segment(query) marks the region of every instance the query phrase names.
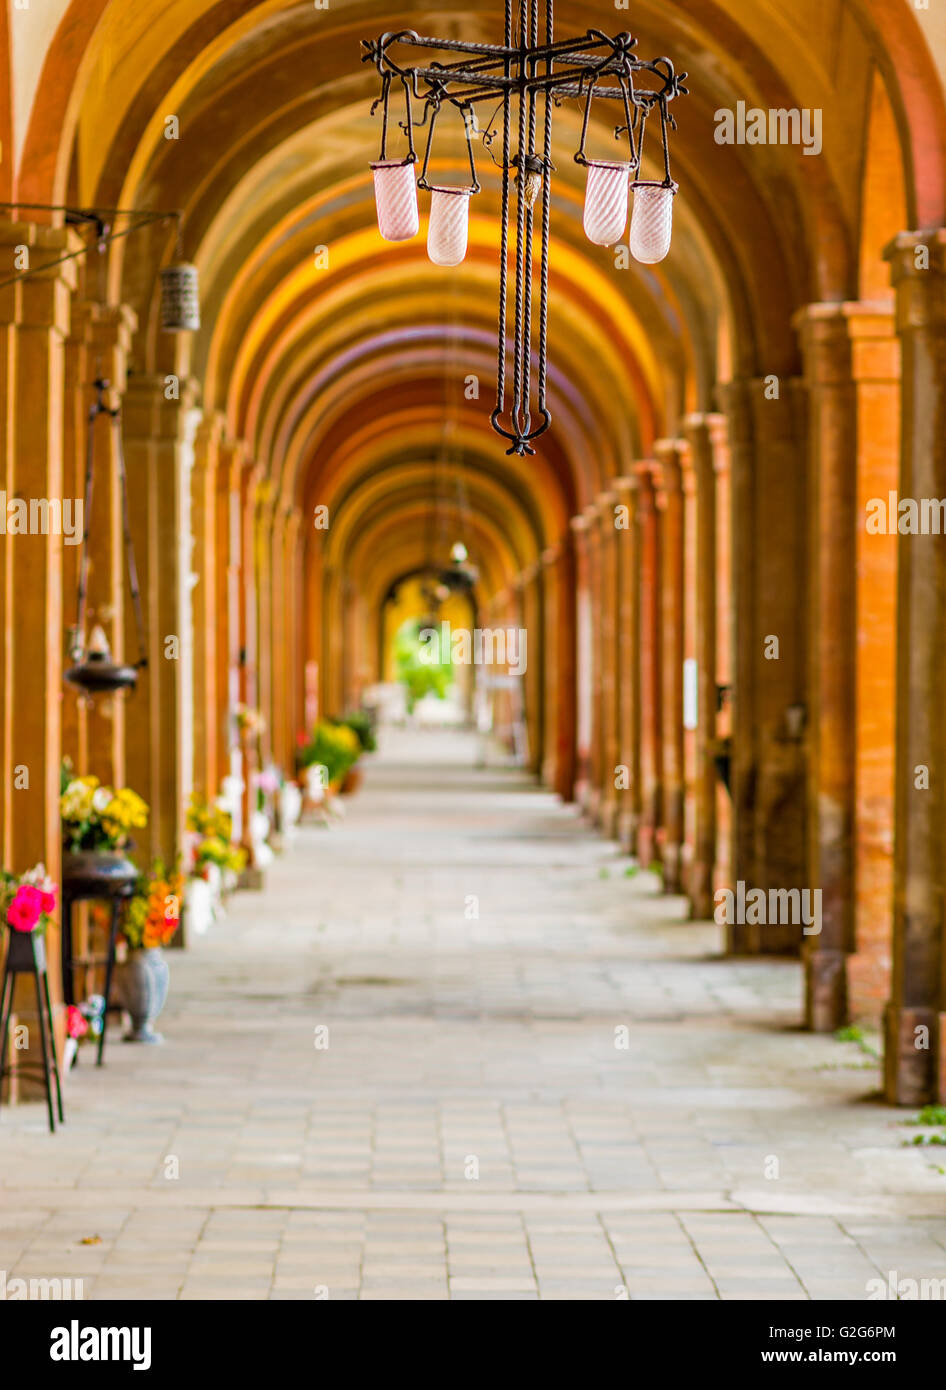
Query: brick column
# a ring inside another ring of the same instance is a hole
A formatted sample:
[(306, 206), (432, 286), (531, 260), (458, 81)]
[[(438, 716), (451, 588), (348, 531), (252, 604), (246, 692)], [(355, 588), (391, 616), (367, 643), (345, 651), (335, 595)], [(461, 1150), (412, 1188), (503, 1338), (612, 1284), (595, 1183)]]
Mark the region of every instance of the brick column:
[(196, 581), (192, 593), (192, 616), (194, 639), (194, 785), (197, 792), (211, 802), (218, 794), (222, 777), (220, 758), (219, 726), (227, 721), (221, 715), (218, 642), (226, 649), (226, 626), (224, 613), (220, 612), (218, 588), (219, 569), (218, 542), (219, 453), (225, 425), (224, 415), (216, 412), (200, 421), (195, 438), (195, 456), (191, 479), (192, 526), (194, 541), (192, 568)]
[(588, 576), (590, 640), (591, 654), (589, 770), (585, 811), (595, 825), (600, 821), (604, 767), (603, 673), (603, 569), (601, 553), (601, 527), (597, 505), (588, 505), (583, 514), (587, 527), (586, 533)]
[[(191, 787), (192, 707), (185, 697), (189, 686), (187, 664), (193, 656), (186, 629), (190, 626), (189, 570), (189, 507), (192, 412), (196, 392), (193, 382), (181, 381), (179, 398), (167, 398), (165, 376), (137, 374), (129, 378), (123, 409), (131, 523), (144, 612), (148, 666), (140, 675), (133, 706), (129, 705), (126, 723), (126, 763), (128, 784), (151, 805), (149, 829), (138, 837), (139, 859), (158, 857), (172, 864), (182, 848), (186, 803)], [(134, 638), (130, 615), (126, 613), (126, 645)]]
[[(134, 631), (130, 591), (126, 605), (127, 584), (122, 511), (115, 432), (111, 420), (100, 418), (95, 423), (95, 477), (90, 539), (90, 578), (85, 639), (95, 624), (104, 626), (114, 660), (134, 663), (140, 657)], [(121, 405), (127, 382), (127, 361), (138, 319), (129, 306), (86, 305), (88, 344), (86, 363), (94, 376), (106, 379), (112, 384), (107, 396), (110, 408)], [(79, 770), (97, 774), (103, 782), (117, 787), (125, 782), (125, 745), (126, 695), (95, 696), (87, 713), (90, 765)], [(86, 411), (96, 396), (86, 381), (80, 396)], [(126, 642), (126, 607), (128, 615)]]
[(855, 527), (857, 413), (846, 305), (809, 305), (794, 319), (802, 343), (809, 399), (808, 511), (809, 515), (808, 704), (808, 882), (822, 893), (822, 932), (805, 941), (806, 1023), (814, 1031), (833, 1031), (848, 1020), (846, 954), (853, 944), (854, 881), (855, 671)]
[(641, 813), (640, 714), (640, 594), (639, 545), (637, 509), (638, 477), (631, 475), (615, 479), (615, 488), (622, 524), (616, 531), (618, 604), (617, 641), (619, 684), (618, 721), (618, 760), (627, 770), (627, 787), (619, 793), (617, 835), (624, 853), (635, 854)]
[[(716, 742), (713, 752), (723, 755), (732, 732), (732, 694), (733, 668), (732, 626), (732, 575), (730, 453), (726, 417), (722, 414), (707, 415), (712, 451), (716, 501), (715, 550), (716, 599), (715, 608), (716, 647), (715, 651), (716, 689), (710, 693), (714, 701)], [(731, 883), (735, 876), (732, 871), (732, 799), (717, 769), (716, 794), (716, 853), (717, 867), (714, 885)]]
[(684, 657), (684, 501), (680, 449), (677, 441), (662, 440), (654, 448), (659, 462), (657, 500), (660, 534), (660, 594), (659, 609), (661, 660), (661, 701), (662, 811), (664, 886), (666, 892), (677, 893), (683, 890), (684, 797), (683, 661)]
[(242, 445), (223, 439), (218, 447), (216, 513), (217, 606), (218, 624), (216, 642), (217, 767), (219, 782), (232, 771), (232, 751), (236, 745), (234, 711), (240, 700), (240, 655), (241, 651), (240, 576), (242, 540), (240, 480), (243, 464)]
[(576, 614), (575, 629), (575, 724), (576, 758), (575, 796), (583, 809), (587, 810), (590, 802), (591, 767), (591, 751), (593, 728), (593, 693), (595, 654), (593, 615), (593, 591), (591, 583), (587, 516), (574, 516), (570, 522), (574, 545), (575, 563), (574, 573)]
[(697, 726), (695, 744), (694, 794), (695, 802), (694, 851), (688, 879), (688, 891), (694, 918), (700, 919), (712, 917), (714, 909), (714, 879), (716, 858), (717, 801), (716, 736), (717, 696), (717, 658), (716, 477), (711, 417), (703, 414), (689, 415), (684, 422), (695, 491), (695, 658), (697, 665)]
[(526, 667), (522, 681), (528, 739), (528, 768), (538, 776), (541, 772), (544, 716), (543, 687), (542, 673), (544, 658), (544, 629), (541, 598), (541, 562), (537, 560), (523, 571), (519, 578), (519, 596), (522, 628), (527, 632)]
[[(731, 805), (730, 888), (741, 880), (751, 887), (757, 886), (754, 813), (758, 752), (756, 693), (757, 652), (755, 510), (756, 483), (750, 382), (741, 379), (718, 388), (726, 416), (730, 463), (729, 482), (731, 557), (731, 595), (730, 602), (732, 653), (730, 712), (732, 734), (730, 772)], [(748, 953), (750, 928), (741, 923), (727, 925), (727, 949), (730, 954)]]
[(604, 834), (611, 838), (616, 838), (620, 795), (616, 786), (617, 767), (620, 760), (619, 725), (619, 699), (620, 679), (618, 667), (618, 575), (617, 536), (615, 511), (617, 492), (605, 492), (597, 500), (599, 548), (599, 648), (601, 672), (600, 716), (601, 720), (601, 766), (599, 823)]
[(634, 466), (637, 483), (638, 562), (640, 679), (640, 817), (636, 848), (638, 860), (645, 869), (657, 860), (659, 846), (657, 833), (662, 813), (661, 780), (661, 660), (659, 606), (660, 600), (660, 554), (655, 487), (656, 463), (642, 462)]
[[(946, 908), (946, 669), (946, 551), (942, 535), (903, 535), (899, 541), (893, 964), (891, 992), (885, 1015), (886, 1096), (893, 1103), (913, 1106), (946, 1099), (946, 1011), (944, 919)], [(886, 250), (896, 291), (897, 329), (902, 349), (902, 427), (899, 496), (916, 500), (946, 498), (946, 228), (934, 232), (901, 234)]]
[[(87, 412), (89, 401), (87, 386), (93, 375), (89, 350), (91, 305), (81, 303), (73, 303), (69, 336), (65, 344), (65, 402), (63, 448), (64, 495), (73, 498), (85, 497)], [(78, 772), (88, 771), (88, 703), (75, 686), (64, 684), (62, 708), (62, 755), (69, 758)], [(63, 571), (63, 610), (66, 633), (75, 622), (81, 547), (65, 548)], [(66, 664), (71, 664), (68, 648), (64, 647)]]
[(893, 898), (894, 795), (897, 620), (897, 533), (868, 534), (866, 522), (872, 499), (885, 499), (898, 488), (900, 445), (900, 351), (893, 311), (864, 305), (864, 311), (848, 319), (852, 340), (852, 371), (857, 385), (858, 439), (855, 564), (857, 590), (855, 808), (855, 923), (855, 953), (848, 958), (848, 986), (852, 1016), (878, 1018), (890, 992)]
[(552, 740), (551, 752), (553, 775), (550, 785), (565, 802), (573, 801), (575, 794), (577, 741), (576, 712), (576, 565), (571, 530), (567, 530), (556, 545), (544, 551), (542, 558), (547, 609), (545, 629), (550, 639), (547, 645), (551, 664), (547, 666), (547, 686), (554, 689), (547, 717), (547, 743)]
[[(64, 632), (62, 602), (63, 536), (49, 530), (5, 535), (0, 540), (4, 577), (3, 737), (5, 810), (5, 867), (18, 874), (42, 860), (57, 883), (61, 881), (61, 836), (59, 797)], [(70, 294), (77, 280), (74, 261), (41, 270), (0, 293), (3, 314), (16, 325), (5, 337), (2, 369), (6, 430), (4, 441), (7, 499), (62, 504), (64, 492), (63, 468), (65, 345), (70, 326)], [(28, 246), (32, 269), (54, 260), (81, 244), (75, 234), (66, 229), (5, 224), (0, 242), (4, 279), (15, 271), (14, 246)], [(35, 1068), (40, 1065), (35, 993), (22, 976), (14, 993), (14, 1010), (29, 1029), (29, 1049), (19, 1059)], [(46, 936), (51, 993), (57, 1002), (61, 994), (59, 922), (52, 922)], [(20, 1094), (36, 1094), (34, 1079), (26, 1078)], [(56, 1019), (57, 1041), (62, 1041), (61, 1018)]]
[[(733, 541), (733, 617), (734, 683), (732, 779), (734, 823), (732, 876), (750, 888), (801, 888), (808, 886), (805, 853), (805, 755), (792, 709), (804, 705), (806, 664), (806, 577), (803, 546), (805, 494), (802, 442), (804, 438), (804, 399), (794, 378), (735, 381), (721, 390), (730, 424), (732, 533)], [(800, 949), (802, 925), (733, 925), (728, 934), (728, 950), (781, 953)]]

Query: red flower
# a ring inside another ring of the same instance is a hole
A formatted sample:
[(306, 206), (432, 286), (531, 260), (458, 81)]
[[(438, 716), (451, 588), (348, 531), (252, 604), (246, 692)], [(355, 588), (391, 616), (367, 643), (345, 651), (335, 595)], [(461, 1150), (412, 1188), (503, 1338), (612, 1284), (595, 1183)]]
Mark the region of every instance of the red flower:
[(43, 914), (51, 913), (55, 910), (56, 904), (55, 892), (46, 892), (41, 890), (41, 910)]
[(42, 900), (44, 896), (40, 890), (29, 884), (20, 885), (7, 913), (7, 921), (14, 930), (29, 932), (34, 929), (43, 910)]
[(74, 1039), (79, 1039), (86, 1035), (89, 1030), (89, 1024), (77, 1006), (69, 1005), (67, 1009), (66, 1028), (68, 1036)]

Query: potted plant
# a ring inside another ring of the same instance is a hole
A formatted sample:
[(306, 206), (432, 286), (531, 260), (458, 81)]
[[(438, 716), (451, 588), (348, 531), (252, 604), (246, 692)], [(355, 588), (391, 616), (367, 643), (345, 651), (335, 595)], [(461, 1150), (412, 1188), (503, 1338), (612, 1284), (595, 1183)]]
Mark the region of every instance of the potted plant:
[(311, 769), (317, 769), (323, 790), (339, 791), (348, 770), (356, 763), (361, 753), (361, 745), (356, 733), (345, 725), (337, 724), (329, 720), (320, 720), (316, 726), (311, 740), (300, 752), (300, 765), (311, 775), (307, 778), (308, 786), (312, 786)]
[(66, 1009), (66, 1034), (64, 1052), (64, 1070), (68, 1071), (74, 1065), (81, 1042), (94, 1042), (101, 1035), (104, 1025), (105, 1001), (103, 996), (95, 994), (78, 1005), (69, 1004)]
[(229, 812), (217, 804), (211, 805), (193, 793), (187, 812), (186, 825), (189, 835), (189, 858), (190, 870), (184, 893), (188, 924), (199, 934), (203, 934), (223, 911), (223, 894), (234, 886), (246, 863), (246, 851), (232, 842), (232, 818)]
[[(359, 756), (364, 753), (377, 751), (377, 743), (371, 716), (365, 711), (357, 710), (347, 714), (340, 719), (333, 721), (337, 727), (350, 730), (358, 740)], [(349, 794), (358, 790), (361, 784), (363, 774), (357, 760), (345, 773), (340, 789), (343, 794)]]
[(43, 864), (39, 864), (19, 877), (7, 872), (0, 872), (0, 912), (10, 931), (7, 949), (9, 966), (20, 969), (45, 968), (45, 951), (43, 936), (56, 906), (57, 885), (50, 879)]
[(99, 890), (105, 896), (134, 882), (138, 874), (137, 868), (122, 851), (131, 843), (130, 831), (146, 827), (149, 811), (147, 804), (130, 787), (115, 789), (102, 785), (96, 776), (65, 778), (60, 797), (60, 808), (64, 842), (63, 878), (76, 888), (88, 892)]
[(126, 905), (121, 928), (121, 936), (125, 947), (124, 958), (116, 968), (116, 994), (131, 1018), (131, 1029), (124, 1040), (154, 1044), (164, 1041), (153, 1026), (166, 1001), (169, 979), (169, 970), (162, 948), (169, 943), (179, 928), (183, 882), (180, 874), (168, 874), (160, 861), (156, 861), (148, 872), (140, 876), (136, 893)]

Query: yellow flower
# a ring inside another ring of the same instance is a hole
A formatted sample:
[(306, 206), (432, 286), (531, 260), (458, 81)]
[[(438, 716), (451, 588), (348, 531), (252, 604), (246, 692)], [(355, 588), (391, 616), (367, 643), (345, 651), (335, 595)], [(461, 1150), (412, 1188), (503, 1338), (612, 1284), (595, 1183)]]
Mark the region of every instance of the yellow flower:
[(61, 797), (61, 815), (65, 820), (86, 820), (92, 811), (94, 794), (99, 785), (99, 780), (92, 775), (72, 780), (67, 786)]

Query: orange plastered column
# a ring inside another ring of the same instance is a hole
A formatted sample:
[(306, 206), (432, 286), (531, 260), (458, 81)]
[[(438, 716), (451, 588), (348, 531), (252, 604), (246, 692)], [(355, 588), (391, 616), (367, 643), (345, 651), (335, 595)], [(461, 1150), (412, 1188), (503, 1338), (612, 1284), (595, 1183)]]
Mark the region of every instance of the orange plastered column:
[[(898, 545), (894, 887), (892, 990), (885, 1012), (885, 1075), (887, 1099), (906, 1106), (946, 1100), (946, 949), (944, 917), (946, 898), (946, 717), (946, 551), (942, 534), (901, 534)], [(915, 500), (946, 498), (946, 237), (946, 229), (901, 235), (886, 250), (896, 291), (896, 323), (902, 351), (902, 419), (899, 496)]]

